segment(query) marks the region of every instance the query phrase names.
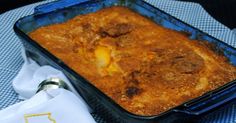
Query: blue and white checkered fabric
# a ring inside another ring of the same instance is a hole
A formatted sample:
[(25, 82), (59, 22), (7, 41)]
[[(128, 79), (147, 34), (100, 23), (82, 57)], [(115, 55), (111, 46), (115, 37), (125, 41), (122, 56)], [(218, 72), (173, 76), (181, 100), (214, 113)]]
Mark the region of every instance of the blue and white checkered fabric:
[(17, 96), (12, 87), (11, 82), (12, 80), (20, 69), (23, 62), (20, 51), (22, 46), (21, 43), (18, 38), (15, 34), (13, 30), (13, 26), (16, 20), (20, 19), (19, 18), (29, 14), (32, 14), (33, 12), (34, 7), (40, 3), (35, 4), (21, 8), (7, 12), (1, 15), (0, 16), (0, 109), (6, 108), (8, 106), (20, 101)]
[[(22, 66), (23, 60), (20, 54), (20, 50), (22, 46), (18, 38), (15, 34), (13, 30), (13, 25), (15, 21), (22, 17), (26, 15), (32, 14), (35, 6), (45, 3), (50, 1), (42, 2), (30, 5), (10, 11), (0, 15), (0, 109), (6, 108), (6, 107), (18, 102), (21, 101), (17, 96), (12, 87), (11, 82), (18, 72)], [(145, 0), (148, 2), (174, 16), (215, 37), (235, 47), (236, 47), (236, 33), (233, 33), (231, 30), (215, 20), (210, 16), (208, 14), (200, 5), (194, 3), (186, 2), (182, 2), (171, 0)], [(235, 104), (228, 105), (211, 114), (208, 115), (201, 118), (200, 123), (236, 123), (236, 101)], [(105, 123), (97, 114), (93, 114), (97, 122), (101, 123)]]
[(228, 28), (217, 21), (212, 17), (198, 4), (197, 3), (185, 2), (170, 0), (145, 0), (147, 1), (168, 13), (185, 22), (201, 30), (206, 33), (223, 41), (233, 46), (236, 46), (236, 36), (233, 32), (233, 31)]

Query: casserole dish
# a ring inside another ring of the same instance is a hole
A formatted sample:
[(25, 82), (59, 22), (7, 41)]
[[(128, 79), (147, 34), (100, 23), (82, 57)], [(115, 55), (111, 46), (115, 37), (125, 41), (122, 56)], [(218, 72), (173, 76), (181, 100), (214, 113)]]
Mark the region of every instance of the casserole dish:
[[(103, 0), (105, 1), (92, 1), (74, 5), (72, 6), (61, 9), (45, 11), (42, 6), (36, 9), (39, 13), (21, 19), (15, 24), (14, 28), (17, 33), (27, 40), (23, 40), (23, 43), (26, 48), (27, 55), (37, 61), (40, 65), (49, 64), (63, 71), (68, 77), (84, 98), (92, 108), (104, 115), (105, 118), (109, 120), (109, 122), (176, 122), (182, 120), (191, 120), (195, 116), (203, 114), (208, 112), (222, 104), (226, 103), (233, 98), (229, 90), (234, 90), (234, 81), (214, 91), (208, 93), (200, 97), (189, 102), (185, 103), (170, 110), (155, 116), (140, 116), (132, 114), (126, 111), (116, 104), (109, 98), (89, 83), (83, 78), (70, 69), (69, 67), (48, 52), (27, 36), (28, 33), (42, 26), (50, 24), (62, 22), (67, 20), (79, 14), (84, 14), (95, 11), (102, 8), (117, 5), (125, 6), (141, 14), (142, 15), (147, 16), (156, 22), (168, 28), (174, 29), (174, 30), (187, 32), (191, 34), (190, 38), (197, 38), (203, 40), (207, 40), (210, 42), (215, 44), (216, 46), (215, 50), (219, 51), (223, 49), (225, 56), (234, 64), (234, 54), (235, 50), (231, 47), (199, 31), (192, 27), (185, 24), (165, 13), (142, 1), (137, 0), (135, 1), (109, 1)], [(53, 4), (52, 3), (44, 6), (46, 8), (62, 4), (64, 1), (60, 1)], [(225, 98), (227, 94), (230, 98)], [(223, 94), (224, 99), (220, 98)], [(218, 99), (215, 95), (220, 96)]]

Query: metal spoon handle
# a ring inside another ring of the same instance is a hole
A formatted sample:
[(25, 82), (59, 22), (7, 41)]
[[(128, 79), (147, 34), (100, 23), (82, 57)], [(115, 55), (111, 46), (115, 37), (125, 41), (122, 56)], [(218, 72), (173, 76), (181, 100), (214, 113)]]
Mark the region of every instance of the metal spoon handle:
[(59, 78), (50, 78), (48, 79), (47, 79), (43, 81), (39, 84), (38, 89), (36, 93), (37, 93), (43, 90), (54, 89), (63, 88), (68, 90), (69, 89), (67, 84), (62, 80)]

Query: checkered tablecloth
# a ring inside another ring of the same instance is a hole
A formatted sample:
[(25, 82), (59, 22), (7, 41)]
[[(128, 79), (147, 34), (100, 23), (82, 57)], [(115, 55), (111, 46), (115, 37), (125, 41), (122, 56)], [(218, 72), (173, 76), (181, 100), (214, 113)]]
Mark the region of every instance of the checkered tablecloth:
[[(17, 96), (12, 87), (11, 82), (18, 72), (22, 66), (23, 60), (20, 54), (20, 50), (22, 46), (20, 40), (15, 34), (13, 30), (13, 26), (16, 21), (20, 18), (26, 15), (32, 14), (35, 6), (51, 1), (45, 1), (43, 2), (37, 3), (20, 8), (12, 10), (0, 15), (0, 109), (2, 109), (21, 101)], [(231, 30), (215, 20), (210, 16), (207, 13), (200, 5), (194, 3), (186, 2), (182, 2), (171, 0), (146, 0), (155, 6), (178, 18), (211, 35), (235, 47), (236, 47), (236, 33), (234, 34)], [(205, 116), (201, 118), (200, 123), (236, 123), (236, 100), (235, 103), (223, 107), (215, 112)], [(106, 123), (103, 119), (99, 117), (99, 114), (93, 114), (93, 115), (97, 122), (102, 123)]]

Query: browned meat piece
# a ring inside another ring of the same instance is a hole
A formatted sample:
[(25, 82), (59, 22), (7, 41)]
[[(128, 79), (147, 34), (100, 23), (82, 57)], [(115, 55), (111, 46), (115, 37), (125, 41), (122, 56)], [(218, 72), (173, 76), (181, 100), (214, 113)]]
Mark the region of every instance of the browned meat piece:
[(200, 56), (193, 52), (189, 52), (188, 54), (181, 56), (174, 57), (173, 61), (172, 59), (173, 68), (182, 73), (190, 74), (198, 72), (204, 67), (204, 59), (200, 57)]
[(116, 37), (130, 33), (132, 30), (132, 26), (130, 24), (124, 23), (118, 23), (116, 24), (111, 24), (107, 27), (103, 28), (101, 28), (101, 33), (103, 36), (107, 35), (112, 37)]

